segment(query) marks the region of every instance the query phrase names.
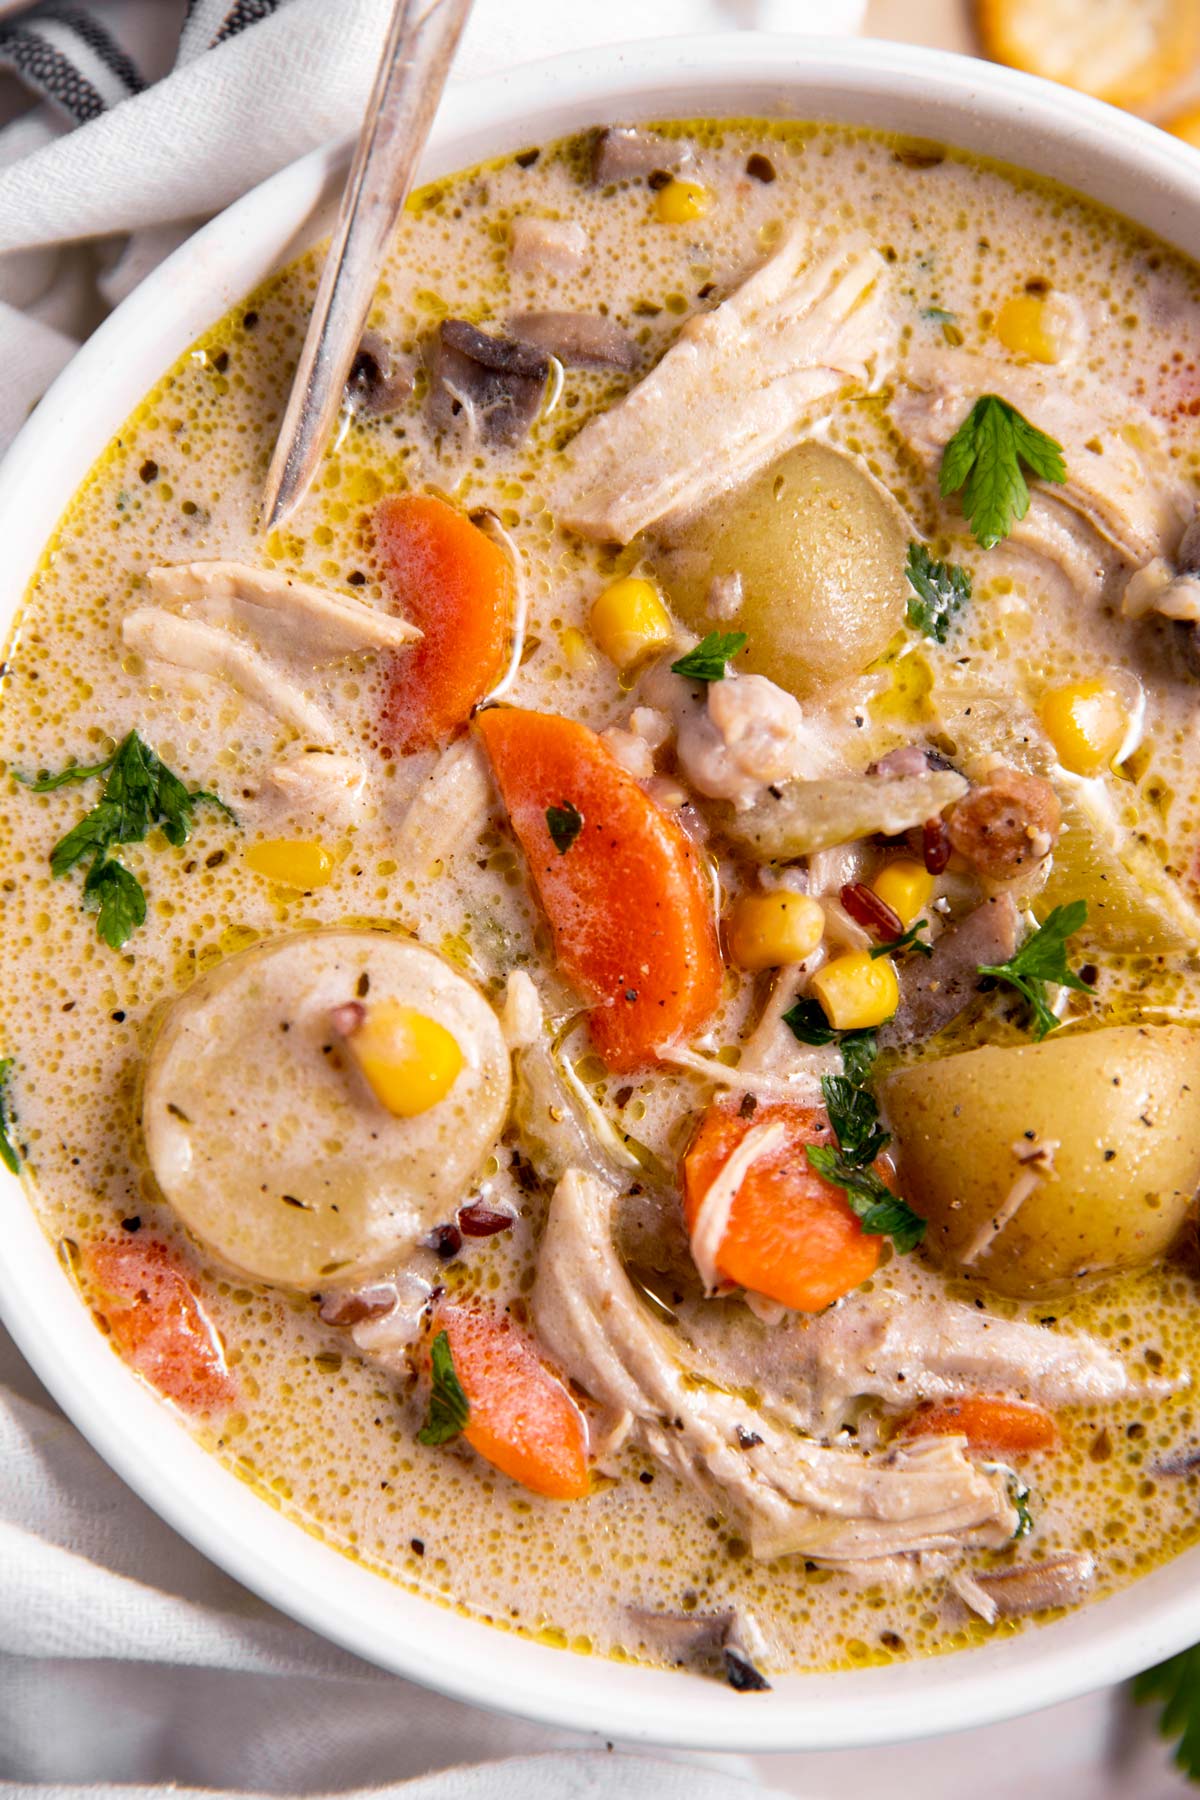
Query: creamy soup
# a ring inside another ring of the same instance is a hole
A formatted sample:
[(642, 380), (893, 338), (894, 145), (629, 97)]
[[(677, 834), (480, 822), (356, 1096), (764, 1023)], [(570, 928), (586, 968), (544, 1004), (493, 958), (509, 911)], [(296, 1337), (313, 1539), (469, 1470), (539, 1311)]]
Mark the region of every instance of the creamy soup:
[(0, 1004), (9, 1157), (101, 1332), (223, 1462), (301, 1526), (392, 1580), (493, 1624), (572, 1648), (764, 1685), (781, 1672), (886, 1661), (968, 1645), (1118, 1588), (1197, 1537), (1193, 1200), (1200, 1178), (1194, 687), (1200, 665), (1200, 533), (1195, 526), (1198, 272), (1160, 243), (1061, 189), (941, 148), (841, 128), (745, 122), (597, 132), (449, 178), (415, 197), (384, 273), (334, 443), (294, 521), (264, 537), (257, 503), (321, 262), (303, 257), (232, 311), (147, 395), (70, 504), (17, 616), (4, 671), (2, 840), (8, 973)]

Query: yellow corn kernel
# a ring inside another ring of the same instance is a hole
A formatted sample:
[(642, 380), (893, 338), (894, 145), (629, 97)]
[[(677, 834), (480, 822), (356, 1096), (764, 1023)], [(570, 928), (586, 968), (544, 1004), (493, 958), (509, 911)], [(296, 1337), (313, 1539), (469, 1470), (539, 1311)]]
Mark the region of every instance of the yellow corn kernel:
[(864, 1029), (881, 1025), (895, 1013), (899, 1004), (899, 988), (894, 966), (888, 957), (872, 958), (866, 950), (845, 953), (825, 964), (812, 978), (811, 987), (832, 1026), (838, 1030)]
[(757, 971), (803, 962), (818, 946), (824, 933), (825, 915), (818, 903), (807, 895), (781, 889), (774, 892), (746, 895), (735, 904), (727, 922), (727, 938), (731, 959), (744, 970)]
[(569, 669), (575, 673), (587, 672), (596, 667), (595, 651), (585, 636), (577, 627), (571, 626), (563, 631), (561, 640), (564, 659)]
[(669, 615), (655, 584), (642, 578), (626, 577), (613, 583), (598, 596), (591, 609), (590, 622), (592, 634), (601, 651), (622, 671), (628, 671), (647, 656), (671, 643), (674, 635)]
[(246, 865), (255, 872), (280, 885), (306, 890), (323, 885), (331, 879), (334, 865), (332, 855), (318, 842), (280, 839), (263, 841), (252, 845), (245, 852)]
[(931, 901), (935, 886), (935, 879), (920, 862), (905, 857), (885, 864), (872, 883), (873, 892), (891, 908), (906, 929), (920, 917)]
[(998, 339), (1011, 352), (1042, 363), (1052, 364), (1060, 361), (1061, 349), (1048, 312), (1046, 297), (1020, 293), (1009, 298), (1000, 309), (995, 328)]
[(364, 1007), (362, 1019), (346, 1038), (346, 1045), (376, 1098), (387, 1111), (400, 1118), (413, 1118), (438, 1104), (448, 1094), (465, 1062), (457, 1041), (443, 1025), (413, 1008), (385, 998)]
[(1121, 696), (1101, 679), (1088, 679), (1050, 689), (1042, 696), (1039, 711), (1042, 723), (1054, 746), (1057, 757), (1063, 767), (1080, 776), (1094, 776), (1102, 772), (1117, 754), (1127, 734), (1130, 714)]
[(658, 221), (669, 224), (687, 224), (703, 216), (711, 207), (712, 197), (705, 185), (692, 180), (674, 178), (657, 190), (655, 198), (656, 214)]

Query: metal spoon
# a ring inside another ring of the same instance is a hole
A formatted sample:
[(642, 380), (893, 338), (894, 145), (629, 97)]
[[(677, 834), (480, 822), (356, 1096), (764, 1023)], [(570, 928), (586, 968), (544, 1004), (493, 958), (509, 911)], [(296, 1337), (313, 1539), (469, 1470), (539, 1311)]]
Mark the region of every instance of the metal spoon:
[(290, 515), (305, 495), (336, 423), (344, 388), (377, 284), (380, 267), (406, 199), (473, 0), (394, 0), (391, 22), (325, 262), (313, 310), (266, 481), (262, 505), (263, 530), (269, 531)]

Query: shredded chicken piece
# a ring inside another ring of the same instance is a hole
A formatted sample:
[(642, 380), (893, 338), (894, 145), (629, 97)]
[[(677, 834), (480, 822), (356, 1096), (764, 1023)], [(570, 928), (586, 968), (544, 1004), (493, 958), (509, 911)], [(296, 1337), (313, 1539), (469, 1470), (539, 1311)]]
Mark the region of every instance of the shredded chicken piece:
[(395, 836), (393, 853), (397, 861), (417, 875), (426, 873), (433, 864), (475, 844), (490, 820), (494, 804), (492, 783), (482, 751), (472, 739), (462, 739), (445, 750), (416, 793)]
[(746, 480), (797, 434), (797, 424), (805, 411), (851, 382), (866, 383), (868, 360), (880, 354), (884, 263), (863, 232), (849, 234), (832, 250), (815, 254), (809, 231), (802, 226), (722, 304), (689, 320), (660, 362), (620, 403), (591, 419), (569, 447), (571, 469), (558, 510), (564, 523), (586, 538), (624, 543), (670, 514), (699, 507), (720, 491)]
[(527, 1047), (538, 1042), (543, 1027), (543, 1010), (536, 987), (529, 975), (523, 970), (512, 970), (507, 977), (504, 1003), (501, 1014), (501, 1026), (507, 1045), (514, 1050)]
[(122, 622), (122, 637), (127, 647), (150, 659), (190, 672), (224, 680), (250, 701), (304, 737), (320, 745), (333, 745), (338, 734), (324, 712), (253, 647), (220, 627), (153, 606), (134, 609)]
[(610, 726), (600, 734), (602, 738), (612, 752), (617, 761), (638, 781), (649, 781), (654, 775), (654, 757), (652, 748), (639, 734), (618, 726)]
[(304, 748), (271, 768), (259, 792), (259, 797), (294, 823), (308, 829), (329, 821), (342, 825), (348, 823), (361, 810), (368, 772), (356, 757)]
[(378, 610), (361, 600), (301, 582), (280, 573), (229, 561), (212, 561), (157, 568), (148, 573), (147, 582), (157, 603), (181, 609), (185, 616), (244, 631), (261, 651), (315, 664), (333, 661), (355, 654), (402, 648), (422, 636), (417, 627), (400, 617)]
[(1016, 365), (958, 350), (952, 356), (925, 351), (909, 359), (892, 408), (893, 418), (919, 455), (932, 466), (978, 396), (989, 393), (1000, 395), (1063, 446), (1067, 483), (1034, 487), (1027, 517), (1015, 526), (1011, 538), (1080, 571), (1079, 560), (1087, 548), (1064, 537), (1064, 510), (1072, 514), (1135, 569), (1175, 549), (1189, 513), (1185, 489), (1171, 471), (1152, 420), (1133, 401), (1123, 401), (1119, 414), (1098, 410), (1093, 396), (1085, 406), (1057, 381)]
[(532, 1309), (540, 1338), (569, 1374), (600, 1402), (632, 1414), (636, 1439), (677, 1473), (718, 1491), (747, 1531), (756, 1557), (799, 1553), (830, 1564), (965, 1544), (996, 1547), (1010, 1539), (1018, 1521), (1002, 1473), (981, 1471), (964, 1456), (961, 1439), (922, 1440), (877, 1458), (805, 1439), (679, 1360), (685, 1346), (641, 1306), (618, 1259), (612, 1239), (613, 1193), (574, 1169), (557, 1186), (543, 1237)]
[(677, 753), (682, 775), (694, 790), (711, 798), (728, 800), (738, 811), (750, 808), (770, 784), (826, 773), (838, 760), (823, 731), (807, 720), (801, 705), (792, 695), (764, 676), (731, 674), (722, 680), (699, 685), (673, 673), (665, 662), (646, 672), (642, 692), (655, 708), (665, 708), (674, 718), (677, 734)]
[(557, 220), (528, 215), (518, 215), (510, 225), (509, 266), (518, 273), (549, 273), (559, 275), (572, 275), (582, 266), (589, 249), (589, 237), (582, 224), (574, 220)]
[(993, 1216), (985, 1222), (959, 1255), (958, 1260), (967, 1269), (989, 1250), (1047, 1176), (1054, 1177), (1054, 1152), (1059, 1148), (1057, 1139), (1038, 1145), (1020, 1141), (1012, 1146), (1012, 1154), (1020, 1166), (1007, 1195)]

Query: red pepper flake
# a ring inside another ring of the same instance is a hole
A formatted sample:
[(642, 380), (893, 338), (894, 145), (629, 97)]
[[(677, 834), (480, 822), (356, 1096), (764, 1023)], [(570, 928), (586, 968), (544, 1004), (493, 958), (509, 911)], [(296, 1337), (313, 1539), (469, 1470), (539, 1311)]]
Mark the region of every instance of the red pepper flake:
[(950, 859), (952, 847), (947, 827), (941, 817), (935, 817), (925, 822), (922, 830), (923, 858), (926, 870), (931, 874), (938, 875), (944, 872)]
[(492, 1206), (484, 1200), (476, 1200), (461, 1208), (457, 1216), (459, 1228), (466, 1237), (485, 1238), (511, 1228), (515, 1222), (514, 1215), (506, 1210)]
[(865, 929), (874, 933), (882, 941), (891, 941), (903, 935), (903, 923), (894, 910), (864, 883), (848, 883), (841, 888), (840, 895), (842, 905), (851, 918)]

